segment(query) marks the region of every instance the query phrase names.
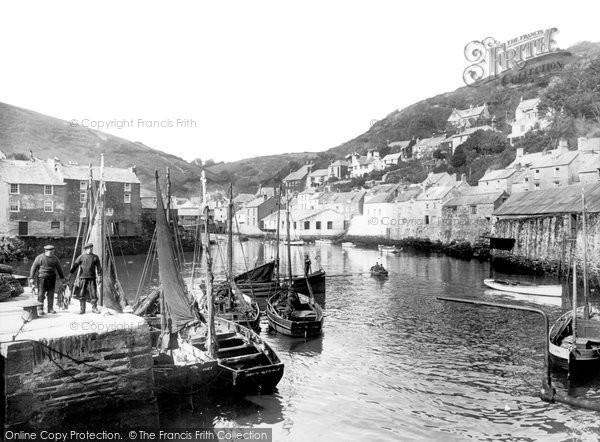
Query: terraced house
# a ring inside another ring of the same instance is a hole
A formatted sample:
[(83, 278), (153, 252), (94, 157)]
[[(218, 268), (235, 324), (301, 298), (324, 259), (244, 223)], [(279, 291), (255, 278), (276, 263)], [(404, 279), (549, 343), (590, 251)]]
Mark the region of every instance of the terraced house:
[[(0, 236), (73, 237), (77, 235), (80, 222), (87, 222), (81, 208), (86, 203), (88, 182), (90, 175), (90, 167), (71, 164), (66, 165), (55, 159), (44, 161), (33, 157), (30, 161), (0, 159)], [(105, 167), (104, 174), (106, 191), (105, 208), (106, 219), (111, 233), (120, 236), (137, 236), (141, 234), (141, 213), (140, 182), (132, 168), (128, 169)], [(100, 174), (100, 169), (96, 167), (91, 170), (97, 187)]]

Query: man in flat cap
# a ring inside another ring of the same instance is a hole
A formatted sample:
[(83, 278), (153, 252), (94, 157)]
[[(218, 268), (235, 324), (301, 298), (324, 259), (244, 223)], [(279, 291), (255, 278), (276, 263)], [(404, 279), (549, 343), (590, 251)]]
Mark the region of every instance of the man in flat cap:
[(31, 268), (29, 277), (31, 286), (34, 286), (36, 273), (38, 281), (37, 285), (38, 293), (38, 302), (43, 304), (37, 310), (40, 315), (44, 315), (43, 305), (46, 295), (48, 300), (47, 305), (48, 313), (52, 314), (56, 313), (53, 307), (54, 299), (54, 294), (56, 282), (56, 273), (64, 281), (64, 276), (60, 262), (54, 254), (54, 246), (50, 245), (46, 245), (43, 253), (37, 256)]
[(97, 307), (98, 296), (97, 295), (97, 285), (101, 282), (102, 272), (100, 260), (98, 256), (93, 253), (93, 243), (88, 243), (84, 245), (84, 252), (74, 261), (70, 270), (71, 275), (79, 268), (78, 277), (80, 281), (79, 286), (80, 314), (85, 314), (86, 310), (86, 301), (89, 300), (92, 305), (92, 313), (100, 313)]

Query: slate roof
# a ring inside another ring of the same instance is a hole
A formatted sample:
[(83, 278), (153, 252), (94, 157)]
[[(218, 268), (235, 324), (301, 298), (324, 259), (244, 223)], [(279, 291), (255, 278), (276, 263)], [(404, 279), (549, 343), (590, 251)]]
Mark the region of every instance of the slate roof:
[(324, 176), (328, 176), (329, 174), (328, 169), (317, 169), (309, 174), (309, 176), (316, 177)]
[(533, 191), (517, 193), (510, 196), (507, 201), (493, 213), (497, 216), (503, 216), (546, 215), (566, 213), (574, 213), (582, 211), (582, 188), (584, 189), (586, 201), (586, 210), (589, 212), (600, 212), (600, 183), (594, 183), (582, 186), (578, 184), (569, 186)]
[(366, 193), (365, 191), (361, 191), (357, 192), (340, 192), (342, 193), (329, 192), (323, 193), (319, 199), (319, 204), (350, 204), (358, 201), (363, 198)]
[(394, 200), (394, 202), (404, 202), (409, 201), (413, 198), (417, 198), (422, 192), (423, 191), (421, 187), (419, 186), (415, 186), (407, 189), (399, 194)]
[(579, 151), (560, 151), (557, 149), (544, 152), (525, 154), (520, 158), (516, 158), (508, 167), (514, 167), (515, 164), (528, 165), (532, 168), (540, 168), (567, 165), (574, 161), (580, 153)]
[[(140, 183), (140, 181), (135, 173), (130, 168), (122, 168), (106, 167), (105, 165), (103, 173), (105, 182)], [(90, 173), (89, 166), (66, 164), (68, 165), (61, 164), (59, 163), (57, 167), (60, 174), (66, 180), (72, 180), (85, 181), (89, 179)], [(100, 172), (100, 167), (94, 166), (92, 169), (92, 175), (95, 180), (99, 180), (101, 175)]]
[(267, 198), (267, 199), (260, 197), (261, 198), (257, 198), (249, 202), (245, 205), (245, 208), (249, 208), (258, 207), (260, 206), (267, 201), (271, 199), (272, 198)]
[(394, 199), (394, 195), (393, 191), (388, 193), (381, 193), (374, 196), (372, 198), (365, 202), (365, 204), (369, 204), (386, 203), (392, 202)]
[(349, 165), (349, 163), (345, 160), (337, 160), (330, 164), (330, 166), (337, 167), (337, 166), (348, 167)]
[(303, 165), (296, 171), (292, 172), (282, 180), (285, 181), (293, 181), (300, 180), (305, 179), (308, 173), (308, 169), (312, 166), (308, 165)]
[(254, 195), (245, 193), (241, 193), (234, 197), (233, 200), (234, 204), (243, 204), (251, 201), (255, 199), (256, 198)]
[(477, 117), (481, 114), (482, 114), (485, 108), (485, 104), (483, 105), (477, 106), (462, 110), (456, 109), (452, 110), (462, 119)]
[(384, 163), (387, 160), (391, 160), (398, 159), (401, 157), (402, 153), (400, 151), (399, 153), (395, 153), (386, 155), (383, 159)]
[(0, 160), (0, 180), (8, 183), (17, 184), (61, 185), (65, 185), (59, 174), (55, 172), (51, 165), (44, 161), (38, 160), (34, 161), (12, 160)]
[(420, 194), (416, 199), (420, 201), (431, 200), (437, 200), (441, 199), (447, 195), (455, 187), (451, 186), (438, 186), (434, 187), (431, 187), (426, 190)]
[(539, 102), (541, 98), (534, 98), (532, 99), (522, 100), (517, 107), (518, 110), (524, 111), (533, 110)]
[(499, 191), (495, 192), (464, 195), (455, 197), (443, 204), (443, 208), (444, 207), (469, 206), (470, 205), (493, 204), (499, 199), (507, 194), (503, 191)]
[(505, 169), (491, 170), (478, 180), (481, 181), (486, 181), (504, 179), (508, 178), (513, 175), (518, 171), (512, 168), (507, 168)]

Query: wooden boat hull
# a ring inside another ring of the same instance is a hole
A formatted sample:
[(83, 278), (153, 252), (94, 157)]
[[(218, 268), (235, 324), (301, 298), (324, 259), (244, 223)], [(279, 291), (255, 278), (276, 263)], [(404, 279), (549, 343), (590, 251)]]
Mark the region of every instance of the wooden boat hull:
[(371, 270), (371, 276), (378, 277), (385, 277), (389, 276), (389, 272), (387, 270), (381, 271), (377, 271)]
[(354, 243), (350, 242), (342, 242), (341, 244), (342, 248), (353, 248), (357, 246)]
[(319, 336), (322, 332), (323, 320), (323, 312), (320, 306), (315, 302), (312, 308), (316, 314), (316, 320), (294, 320), (283, 318), (278, 311), (276, 305), (280, 295), (276, 295), (268, 299), (267, 306), (267, 317), (271, 328), (277, 332), (288, 336), (306, 338)]
[[(258, 334), (247, 328), (221, 318), (216, 318), (215, 326), (217, 333), (217, 340), (219, 347), (217, 357), (219, 375), (214, 387), (216, 389), (237, 392), (253, 392), (266, 393), (271, 392), (282, 378), (284, 371), (284, 365), (276, 354), (271, 348)], [(197, 348), (204, 349), (204, 341), (196, 339), (192, 341)]]
[[(600, 346), (596, 344), (583, 349), (578, 343), (576, 351), (571, 354), (571, 349), (560, 345), (565, 337), (572, 334), (572, 312), (566, 312), (551, 327), (549, 333), (549, 348), (550, 360), (553, 367), (566, 371), (575, 376), (580, 376), (596, 372), (600, 366)], [(583, 317), (583, 307), (577, 308), (578, 321), (584, 322)], [(588, 335), (583, 338), (591, 341), (600, 342), (600, 336), (592, 337)], [(597, 331), (600, 327), (600, 321), (596, 320), (587, 320), (586, 322), (594, 324)], [(581, 332), (579, 325), (578, 327), (579, 333)]]
[(157, 394), (186, 394), (206, 392), (209, 390), (209, 386), (213, 385), (221, 375), (217, 360), (187, 365), (161, 364), (154, 364), (153, 371), (155, 390)]
[(540, 296), (561, 297), (562, 295), (562, 285), (537, 285), (531, 284), (531, 285), (519, 283), (515, 281), (509, 281), (494, 279), (486, 279), (482, 282), (487, 286), (493, 289), (502, 291)]
[[(308, 281), (310, 284), (311, 288), (314, 293), (324, 293), (326, 289), (325, 282), (325, 271), (319, 270), (308, 275)], [(302, 276), (292, 278), (292, 288), (301, 293), (306, 294), (309, 292), (306, 278)]]
[(333, 243), (333, 241), (329, 239), (319, 239), (315, 240), (315, 242), (316, 245), (320, 244), (323, 245), (328, 245)]

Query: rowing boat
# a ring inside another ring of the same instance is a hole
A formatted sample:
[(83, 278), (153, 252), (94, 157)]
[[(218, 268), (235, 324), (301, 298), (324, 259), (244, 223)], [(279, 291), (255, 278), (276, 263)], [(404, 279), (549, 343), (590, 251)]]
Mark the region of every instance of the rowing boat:
[(562, 285), (540, 285), (512, 280), (492, 279), (486, 279), (482, 282), (487, 286), (493, 289), (502, 291), (540, 296), (561, 297), (562, 295)]

